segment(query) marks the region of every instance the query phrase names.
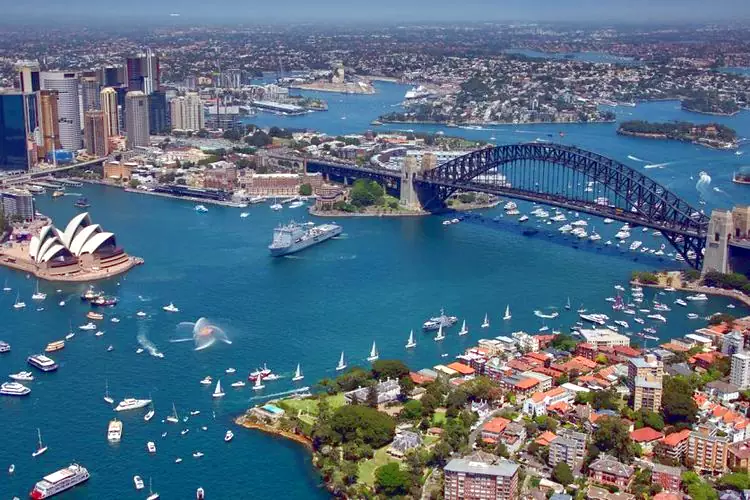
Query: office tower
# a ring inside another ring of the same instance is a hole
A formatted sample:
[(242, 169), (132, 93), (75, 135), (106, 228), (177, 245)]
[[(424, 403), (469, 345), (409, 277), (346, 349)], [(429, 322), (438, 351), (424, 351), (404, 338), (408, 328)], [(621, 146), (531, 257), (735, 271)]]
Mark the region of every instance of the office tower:
[(58, 112), (58, 91), (42, 90), (38, 93), (39, 97), (39, 116), (41, 140), (38, 154), (39, 158), (45, 157), (54, 150), (61, 149)]
[(40, 77), (42, 90), (56, 90), (58, 94), (58, 114), (60, 141), (63, 148), (70, 151), (76, 151), (81, 148), (82, 139), (80, 105), (77, 74), (72, 72), (42, 72)]
[(156, 90), (148, 96), (149, 104), (149, 130), (150, 134), (155, 135), (160, 133), (169, 131), (168, 109), (165, 91)]
[(100, 77), (99, 75), (100, 82), (102, 87), (116, 87), (124, 84), (122, 76), (124, 70), (122, 66), (107, 66), (99, 69)]
[(128, 57), (126, 60), (127, 84), (128, 91), (142, 91), (148, 95), (160, 88), (160, 75), (159, 58), (148, 49), (145, 54), (140, 54), (134, 57)]
[(730, 378), (730, 382), (742, 390), (746, 389), (750, 387), (750, 355), (743, 352), (733, 354), (731, 361)]
[(120, 131), (119, 122), (119, 116), (117, 92), (113, 87), (106, 87), (100, 91), (100, 101), (101, 109), (104, 114), (106, 132), (108, 137), (118, 136)]
[(132, 91), (127, 93), (126, 98), (126, 136), (128, 149), (132, 149), (139, 146), (149, 146), (149, 125), (148, 98), (145, 93), (138, 91)]
[(188, 130), (197, 131), (205, 128), (203, 105), (197, 93), (187, 93), (186, 96), (173, 99), (170, 103), (172, 130)]
[(123, 86), (117, 87), (115, 89), (117, 96), (117, 100), (119, 120), (119, 127), (122, 136), (126, 128), (125, 119), (125, 115), (126, 101), (125, 97), (128, 91), (127, 86)]
[(99, 158), (108, 155), (108, 136), (106, 132), (107, 127), (104, 112), (99, 110), (90, 110), (85, 113), (84, 124), (84, 142), (87, 153), (95, 156)]
[(98, 78), (94, 76), (85, 76), (81, 78), (82, 105), (84, 113), (90, 110), (97, 110), (101, 109), (100, 98), (100, 86)]
[(24, 93), (16, 91), (0, 92), (0, 171), (25, 171), (31, 168), (36, 162), (37, 153), (32, 134), (38, 129), (36, 95), (31, 93)]
[(230, 68), (223, 73), (224, 85), (229, 88), (234, 89), (240, 88), (242, 85), (242, 70), (235, 68)]
[(38, 62), (25, 62), (17, 66), (16, 69), (18, 73), (19, 87), (21, 91), (26, 93), (40, 91), (40, 70)]

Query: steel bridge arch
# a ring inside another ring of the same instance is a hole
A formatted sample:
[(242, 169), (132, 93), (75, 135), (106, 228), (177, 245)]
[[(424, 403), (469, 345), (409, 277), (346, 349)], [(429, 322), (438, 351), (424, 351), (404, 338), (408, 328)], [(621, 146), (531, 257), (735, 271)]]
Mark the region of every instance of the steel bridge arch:
[[(457, 191), (479, 191), (571, 209), (659, 230), (692, 267), (700, 269), (702, 263), (709, 218), (657, 182), (628, 166), (599, 154), (572, 146), (543, 142), (536, 142), (484, 148), (451, 160), (417, 176), (414, 182), (422, 204), (429, 210), (435, 211), (443, 207), (447, 198)], [(566, 186), (554, 186), (551, 182), (541, 185), (539, 181), (550, 179), (534, 179), (533, 175), (540, 175), (536, 166), (532, 170), (528, 165), (557, 166), (600, 185), (616, 199), (614, 203), (594, 203), (584, 195), (565, 191)], [(514, 184), (513, 179), (502, 175), (511, 171), (526, 175), (525, 184)]]

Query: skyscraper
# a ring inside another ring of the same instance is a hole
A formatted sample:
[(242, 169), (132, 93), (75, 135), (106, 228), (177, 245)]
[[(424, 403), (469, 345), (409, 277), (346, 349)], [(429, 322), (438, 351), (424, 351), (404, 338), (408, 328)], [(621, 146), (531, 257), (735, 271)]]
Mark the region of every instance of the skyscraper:
[(168, 109), (165, 91), (156, 90), (148, 96), (149, 104), (149, 128), (150, 134), (155, 135), (169, 130), (168, 117)]
[(135, 57), (128, 57), (126, 61), (127, 91), (144, 91), (145, 88), (144, 83), (144, 65), (140, 56)]
[(145, 93), (138, 91), (132, 91), (127, 93), (126, 98), (126, 131), (127, 147), (130, 149), (140, 146), (149, 146), (149, 122), (148, 99)]
[(105, 115), (103, 111), (97, 110), (90, 110), (85, 113), (84, 122), (84, 141), (87, 153), (94, 155), (99, 158), (108, 155), (108, 137), (106, 131)]
[(60, 142), (63, 148), (70, 151), (75, 151), (81, 148), (82, 141), (80, 105), (77, 74), (72, 72), (43, 72), (40, 76), (42, 90), (56, 90), (58, 94), (58, 115)]
[(197, 93), (188, 93), (183, 97), (178, 97), (170, 101), (172, 130), (188, 130), (197, 131), (205, 128), (203, 105)]
[(40, 68), (38, 62), (26, 62), (18, 65), (16, 68), (18, 72), (19, 83), (19, 87), (21, 91), (26, 93), (40, 91)]
[(57, 91), (51, 90), (41, 90), (39, 93), (39, 115), (41, 142), (39, 150), (39, 158), (45, 157), (54, 150), (61, 148), (59, 127), (58, 110), (58, 95)]
[(730, 378), (730, 382), (742, 390), (746, 389), (750, 387), (750, 354), (742, 352), (734, 353), (731, 359)]
[(85, 76), (81, 78), (81, 86), (83, 111), (84, 113), (90, 110), (97, 110), (101, 109), (100, 98), (100, 86), (98, 78), (94, 76)]
[(37, 110), (36, 95), (32, 93), (24, 93), (16, 91), (0, 92), (0, 171), (12, 171), (21, 170), (25, 171), (32, 167), (36, 162), (37, 153), (32, 134), (37, 128)]
[(100, 69), (100, 82), (103, 87), (115, 87), (119, 86), (124, 83), (122, 77), (122, 73), (124, 73), (124, 68), (121, 66), (107, 66)]
[(160, 88), (160, 75), (159, 58), (148, 49), (146, 53), (131, 57), (126, 58), (127, 85), (128, 91), (142, 91), (148, 95)]
[(118, 136), (120, 132), (117, 91), (111, 87), (104, 87), (100, 93), (100, 101), (101, 109), (104, 114), (106, 132), (108, 137)]

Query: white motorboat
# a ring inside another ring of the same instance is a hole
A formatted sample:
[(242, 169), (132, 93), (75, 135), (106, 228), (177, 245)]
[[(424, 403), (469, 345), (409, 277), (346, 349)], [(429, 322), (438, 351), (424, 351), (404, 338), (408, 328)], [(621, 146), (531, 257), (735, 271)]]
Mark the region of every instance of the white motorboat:
[(112, 317), (110, 321), (113, 323), (119, 323), (120, 321), (120, 319), (116, 317)]
[(102, 331), (97, 331), (95, 334), (96, 337), (100, 337), (104, 335), (104, 332)]
[(200, 458), (204, 456), (204, 453), (203, 453), (199, 451), (195, 451), (197, 452), (193, 452), (192, 456), (195, 458)]
[(199, 213), (204, 213), (208, 212), (208, 210), (204, 205), (200, 204), (194, 207), (194, 211), (198, 212)]
[(137, 353), (135, 354), (142, 354), (144, 351), (144, 349), (140, 347), (138, 348), (137, 348), (135, 352)]
[(37, 428), (38, 434), (38, 446), (37, 450), (32, 453), (32, 457), (36, 457), (44, 453), (48, 450), (48, 447), (43, 444), (41, 436), (40, 430), (41, 429)]
[(146, 313), (142, 311), (138, 311), (136, 314), (136, 316), (141, 317), (146, 317), (147, 315)]
[(300, 364), (298, 363), (295, 373), (294, 377), (292, 379), (293, 383), (294, 382), (300, 381), (304, 379), (304, 375), (302, 373)]
[(155, 411), (152, 403), (150, 410), (144, 415), (144, 420), (145, 422), (149, 422), (154, 416), (155, 415)]
[(270, 209), (274, 211), (278, 211), (282, 210), (283, 207), (284, 206), (278, 203), (273, 203), (275, 204), (270, 205)]
[(196, 416), (200, 414), (201, 412), (198, 410), (191, 410), (190, 413), (191, 416)]
[(123, 426), (122, 422), (116, 419), (111, 420), (108, 426), (107, 437), (108, 441), (114, 443), (120, 442), (122, 436)]
[(16, 381), (22, 381), (29, 382), (34, 380), (34, 376), (33, 376), (32, 372), (26, 371), (21, 371), (21, 372), (9, 375), (9, 378)]
[(210, 385), (214, 382), (212, 382), (212, 378), (211, 376), (207, 376), (199, 382), (203, 385)]
[(170, 303), (162, 308), (164, 311), (172, 313), (175, 313), (179, 312), (179, 308), (177, 308), (171, 301)]
[(185, 435), (189, 432), (189, 429), (187, 428), (182, 430), (181, 429), (180, 434), (184, 436)]
[(225, 371), (226, 374), (232, 374), (236, 373), (236, 369), (232, 367), (228, 368)]
[(687, 302), (681, 299), (678, 299), (673, 302), (676, 304), (685, 307), (688, 305)]
[(152, 401), (149, 399), (144, 399), (126, 398), (119, 403), (115, 409), (115, 411), (121, 412), (122, 411), (128, 411), (142, 408), (149, 405)]
[(664, 322), (666, 323), (667, 319), (663, 316), (659, 314), (651, 314), (647, 316), (647, 318)]
[(246, 218), (250, 215), (249, 212), (242, 212), (240, 215), (241, 218)]
[(92, 330), (96, 330), (97, 326), (97, 325), (91, 322), (89, 322), (85, 324), (78, 327), (81, 330), (88, 331)]
[(347, 365), (345, 361), (344, 353), (342, 350), (340, 357), (339, 363), (336, 367), (336, 371), (341, 371), (345, 369), (346, 369)]
[(181, 463), (183, 461), (181, 457), (177, 457), (175, 460), (175, 463)]
[(232, 440), (234, 436), (233, 432), (231, 430), (227, 430), (224, 439), (225, 442), (228, 442)]
[(220, 380), (217, 380), (216, 386), (214, 391), (212, 395), (213, 398), (220, 398), (224, 396), (225, 394), (221, 386)]
[(156, 453), (156, 446), (154, 442), (152, 441), (148, 441), (146, 447), (147, 445), (147, 451), (152, 454)]
[(75, 337), (75, 333), (71, 331), (65, 336), (65, 340), (70, 340), (74, 338)]
[(247, 384), (243, 381), (236, 381), (231, 384), (231, 387), (236, 388), (240, 388), (245, 386)]
[(377, 350), (375, 341), (374, 340), (372, 346), (368, 358), (367, 356), (367, 361), (371, 362), (375, 361), (379, 358), (379, 354)]
[(8, 467), (8, 472), (9, 474), (13, 474), (15, 471), (15, 466), (14, 464), (10, 464), (9, 469)]
[(692, 320), (700, 318), (699, 317), (699, 315), (695, 313), (688, 313), (687, 316), (687, 318)]
[(506, 307), (505, 313), (503, 317), (504, 320), (510, 320), (512, 317), (509, 307), (509, 303)]
[(482, 325), (481, 323), (481, 328), (489, 328), (490, 324), (487, 313), (485, 315)]
[(134, 483), (135, 487), (136, 490), (140, 490), (144, 488), (144, 483), (141, 477), (137, 475), (136, 474), (133, 478)]
[(459, 336), (461, 336), (465, 335), (469, 333), (469, 331), (466, 325), (466, 321), (464, 319), (462, 325), (462, 326), (458, 333)]
[(702, 293), (699, 294), (692, 295), (686, 296), (686, 300), (695, 301), (707, 301), (708, 299), (707, 295)]

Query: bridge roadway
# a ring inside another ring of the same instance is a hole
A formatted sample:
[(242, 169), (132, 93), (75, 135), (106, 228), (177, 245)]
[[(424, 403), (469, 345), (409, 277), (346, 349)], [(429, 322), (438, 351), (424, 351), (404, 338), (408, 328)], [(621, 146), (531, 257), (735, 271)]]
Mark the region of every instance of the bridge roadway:
[(55, 167), (35, 170), (22, 174), (14, 176), (6, 176), (0, 177), (0, 187), (5, 187), (28, 183), (34, 178), (47, 176), (59, 172), (95, 165), (101, 164), (106, 160), (106, 156), (92, 160), (89, 160), (84, 162), (66, 165), (62, 165)]

